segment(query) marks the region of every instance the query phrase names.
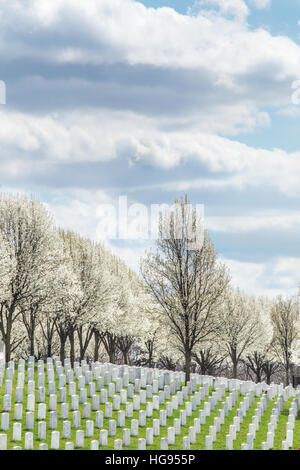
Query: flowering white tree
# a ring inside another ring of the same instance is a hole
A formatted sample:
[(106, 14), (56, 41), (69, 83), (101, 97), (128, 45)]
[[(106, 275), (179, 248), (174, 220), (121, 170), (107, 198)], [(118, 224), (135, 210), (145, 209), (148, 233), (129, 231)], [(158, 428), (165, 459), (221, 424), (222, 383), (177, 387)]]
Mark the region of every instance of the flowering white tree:
[(229, 356), (232, 363), (233, 371), (233, 378), (237, 378), (237, 370), (238, 362), (243, 358), (245, 354), (254, 350), (257, 346), (262, 336), (262, 330), (259, 312), (255, 297), (247, 295), (237, 289), (228, 288), (218, 312), (218, 327), (216, 331), (216, 339), (225, 353)]
[(29, 344), (29, 340), (26, 329), (23, 322), (21, 314), (15, 321), (11, 337), (11, 358), (14, 359), (22, 358), (26, 359), (28, 358)]
[(148, 293), (143, 285), (140, 291), (140, 304), (139, 309), (143, 318), (142, 322), (143, 324), (143, 332), (137, 342), (141, 350), (143, 365), (147, 365), (149, 367), (153, 367), (155, 362), (157, 362), (162, 351), (162, 348), (165, 352), (165, 347), (168, 341), (167, 338), (167, 333), (161, 322), (162, 314), (160, 305), (155, 300), (152, 294)]
[(117, 349), (122, 353), (123, 361), (126, 365), (129, 361), (129, 352), (134, 343), (139, 341), (144, 334), (144, 329), (148, 323), (144, 320), (142, 305), (142, 293), (144, 288), (137, 276), (122, 263), (117, 261), (114, 267), (111, 280), (114, 290), (109, 307), (106, 312), (106, 315), (99, 325), (100, 337), (111, 361), (114, 361)]
[(35, 342), (37, 334), (37, 330), (42, 321), (47, 321), (47, 319), (52, 312), (53, 299), (56, 295), (57, 279), (61, 267), (65, 261), (65, 257), (63, 253), (63, 245), (56, 230), (53, 230), (51, 234), (51, 244), (49, 248), (49, 256), (51, 256), (48, 261), (47, 266), (48, 269), (44, 269), (41, 274), (43, 283), (43, 288), (36, 292), (34, 292), (25, 299), (24, 300), (20, 308), (21, 311), (23, 324), (27, 332), (29, 342), (28, 349), (31, 356), (35, 356)]
[(76, 328), (78, 320), (77, 311), (78, 304), (82, 301), (83, 295), (80, 284), (76, 276), (72, 270), (70, 270), (67, 264), (63, 264), (56, 272), (56, 283), (53, 285), (55, 294), (52, 300), (53, 316), (53, 320), (60, 342), (60, 359), (63, 363), (65, 356), (65, 352), (66, 342), (69, 337), (71, 331), (72, 331)]
[(3, 240), (8, 249), (9, 256), (13, 267), (11, 274), (9, 286), (9, 294), (0, 303), (0, 329), (6, 348), (6, 361), (10, 360), (12, 346), (11, 341), (14, 324), (21, 314), (25, 303), (42, 296), (47, 282), (47, 274), (57, 266), (57, 260), (52, 249), (52, 243), (54, 232), (54, 228), (51, 217), (43, 205), (36, 200), (23, 197), (15, 197), (11, 195), (0, 195), (0, 233)]
[(259, 313), (259, 323), (261, 332), (260, 337), (251, 350), (246, 353), (244, 361), (246, 366), (257, 382), (261, 382), (263, 378), (269, 384), (273, 375), (280, 369), (280, 364), (276, 357), (274, 349), (272, 346), (273, 330), (271, 319), (271, 313), (273, 302), (266, 297), (258, 297), (256, 300), (257, 309)]
[(47, 315), (43, 315), (40, 319), (37, 327), (35, 331), (35, 356), (39, 359), (43, 359), (47, 357), (53, 357), (53, 355), (59, 355), (60, 353), (59, 336), (58, 336), (55, 324), (55, 315), (48, 313)]
[(111, 289), (109, 273), (107, 267), (107, 257), (103, 248), (99, 245), (81, 237), (77, 234), (73, 232), (60, 230), (60, 234), (64, 244), (65, 253), (68, 260), (69, 268), (75, 275), (81, 291), (81, 298), (77, 302), (75, 309), (76, 322), (73, 323), (73, 327), (69, 329), (69, 336), (71, 351), (71, 361), (74, 362), (75, 336), (76, 332), (78, 338), (80, 359), (83, 359), (94, 333), (94, 328), (99, 319), (104, 312), (111, 297)]
[(13, 277), (15, 273), (15, 260), (11, 252), (9, 246), (0, 232), (0, 302), (3, 302), (9, 299), (10, 295), (10, 285), (12, 281)]
[(283, 298), (282, 296), (278, 296), (274, 302), (271, 311), (271, 319), (273, 327), (273, 334), (272, 345), (279, 359), (283, 364), (285, 371), (285, 380), (287, 386), (290, 381), (291, 365), (292, 361), (293, 349), (299, 337), (299, 315), (300, 311), (299, 306), (299, 299), (295, 298)]

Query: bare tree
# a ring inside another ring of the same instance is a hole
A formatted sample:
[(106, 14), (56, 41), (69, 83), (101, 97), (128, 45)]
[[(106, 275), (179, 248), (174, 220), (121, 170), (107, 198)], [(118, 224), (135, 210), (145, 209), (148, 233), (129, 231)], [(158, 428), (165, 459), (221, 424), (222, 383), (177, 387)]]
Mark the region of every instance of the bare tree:
[(159, 230), (159, 237), (156, 242), (156, 253), (149, 252), (147, 256), (141, 263), (141, 273), (146, 284), (162, 308), (162, 323), (166, 325), (177, 348), (184, 357), (185, 365), (186, 381), (190, 381), (190, 373), (192, 356), (196, 345), (203, 341), (215, 328), (215, 309), (223, 294), (230, 280), (228, 273), (224, 265), (217, 262), (217, 255), (212, 240), (199, 224), (199, 220), (196, 210), (192, 210), (187, 198), (176, 201), (170, 213), (162, 213), (160, 217)]
[(284, 366), (285, 372), (285, 381), (287, 386), (290, 382), (290, 373), (292, 353), (293, 347), (296, 341), (299, 337), (298, 323), (299, 319), (299, 309), (298, 300), (291, 298), (284, 299), (283, 297), (279, 296), (274, 303), (271, 310), (271, 319), (273, 326), (273, 334), (272, 345), (277, 356)]
[(263, 371), (265, 375), (265, 378), (267, 382), (267, 384), (270, 384), (272, 376), (282, 368), (282, 364), (281, 364), (278, 362), (273, 361), (275, 360), (267, 359), (263, 365)]
[(216, 375), (220, 368), (225, 358), (220, 356), (217, 352), (213, 350), (212, 346), (208, 347), (208, 348), (197, 351), (197, 353), (194, 353), (193, 357), (200, 369), (200, 374), (205, 375), (205, 374), (210, 375)]
[(170, 357), (166, 356), (161, 356), (158, 362), (158, 367), (164, 369), (175, 371), (176, 369), (176, 362), (173, 361)]
[(257, 351), (255, 351), (252, 353), (247, 355), (245, 360), (244, 361), (245, 364), (248, 369), (254, 374), (256, 382), (261, 382), (265, 364), (266, 363), (265, 354), (261, 352)]

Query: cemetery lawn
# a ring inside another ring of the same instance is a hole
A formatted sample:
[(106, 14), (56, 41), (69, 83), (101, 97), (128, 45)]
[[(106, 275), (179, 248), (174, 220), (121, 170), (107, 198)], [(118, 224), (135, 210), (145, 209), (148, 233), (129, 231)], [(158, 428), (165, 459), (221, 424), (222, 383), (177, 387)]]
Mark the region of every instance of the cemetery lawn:
[[(9, 414), (9, 431), (0, 431), (7, 434), (7, 449), (9, 450), (18, 445), (24, 449), (26, 426), (27, 380), (24, 381), (23, 400), (23, 412), (21, 421), (14, 420), (14, 407), (17, 382), (17, 376), (15, 372), (13, 380), (12, 405)], [(91, 411), (91, 418), (82, 419), (83, 411), (83, 403), (79, 403), (79, 409), (81, 413), (81, 426), (75, 430), (72, 425), (71, 398), (67, 392), (67, 403), (69, 403), (69, 419), (71, 423), (71, 437), (63, 440), (62, 436), (63, 420), (60, 416), (61, 410), (61, 403), (57, 402), (57, 431), (60, 431), (60, 450), (65, 450), (65, 442), (75, 442), (76, 431), (80, 429), (85, 430), (85, 421), (94, 420), (94, 436), (89, 438), (85, 437), (83, 450), (90, 450), (91, 440), (99, 440), (100, 429), (95, 427), (96, 411)], [(45, 380), (47, 413), (45, 419), (47, 427), (47, 439), (43, 441), (38, 440), (38, 417), (37, 364), (35, 364), (35, 421), (33, 433), (34, 441), (34, 450), (38, 450), (41, 443), (47, 443), (50, 448), (52, 430), (49, 429), (49, 398), (47, 380)], [(207, 418), (205, 424), (201, 426), (201, 433), (196, 436), (196, 444), (190, 444), (190, 450), (205, 450), (205, 436), (209, 434), (209, 426), (214, 424), (214, 418), (218, 416), (218, 411), (230, 393), (226, 392), (223, 398)], [(244, 397), (239, 395), (239, 399), (228, 415), (216, 436), (216, 440), (213, 445), (213, 450), (226, 450), (226, 436), (229, 432), (229, 428), (240, 404)], [(284, 403), (284, 408), (279, 417), (274, 439), (274, 450), (282, 450), (282, 442), (286, 437), (286, 426), (289, 411), (293, 398)], [(240, 450), (242, 443), (247, 443), (247, 435), (254, 411), (261, 397), (255, 397), (252, 405), (249, 409), (246, 416), (240, 426), (240, 430), (233, 444), (233, 450)], [(271, 412), (277, 397), (268, 403), (267, 409), (263, 415), (254, 442), (254, 450), (262, 450), (262, 442), (266, 441)], [(189, 435), (189, 427), (194, 425), (194, 418), (199, 418), (199, 410), (204, 408), (204, 400), (186, 421), (186, 425), (181, 427), (181, 434), (175, 436), (175, 445), (169, 445), (169, 450), (182, 450), (183, 437)], [(168, 427), (173, 426), (174, 418), (180, 418), (180, 410), (185, 410), (185, 402), (178, 409), (173, 411), (173, 416), (167, 419), (167, 425), (160, 428), (160, 435), (153, 438), (153, 445), (147, 446), (147, 450), (160, 450), (160, 438), (168, 436)], [(123, 446), (123, 450), (138, 450), (138, 438), (146, 438), (146, 427), (153, 427), (152, 420), (160, 417), (160, 410), (153, 410), (153, 417), (146, 417), (146, 426), (140, 427), (138, 437), (131, 436), (130, 446), (126, 447)], [(295, 423), (293, 445), (292, 449), (298, 449), (300, 445), (300, 413), (298, 413)], [(116, 435), (108, 438), (108, 445), (98, 449), (114, 450), (114, 439), (123, 439), (123, 428), (117, 427)], [(22, 440), (17, 442), (13, 441), (13, 422), (22, 422)], [(5, 374), (0, 391), (0, 412), (3, 412), (3, 399), (5, 391)], [(139, 419), (139, 411), (133, 411), (133, 418), (125, 418), (125, 428), (131, 428), (131, 419)], [(109, 419), (117, 419), (117, 411), (113, 411), (112, 418), (103, 418), (103, 429), (108, 429)], [(55, 373), (56, 391), (58, 396), (58, 381)], [(105, 405), (100, 403), (100, 410), (105, 411)], [(120, 409), (125, 411), (127, 405), (120, 405)], [(146, 409), (146, 404), (141, 404), (140, 409)], [(214, 391), (209, 388), (209, 396)], [(92, 403), (92, 398), (87, 398), (88, 402)], [(107, 400), (113, 402), (112, 397)], [(167, 404), (162, 404), (163, 409)], [(133, 401), (131, 398), (126, 401)]]

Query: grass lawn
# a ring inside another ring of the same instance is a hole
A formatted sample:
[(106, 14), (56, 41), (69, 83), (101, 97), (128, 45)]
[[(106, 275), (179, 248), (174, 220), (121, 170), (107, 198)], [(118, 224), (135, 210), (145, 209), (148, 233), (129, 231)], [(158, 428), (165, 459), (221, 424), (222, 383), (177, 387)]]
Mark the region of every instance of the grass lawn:
[[(17, 371), (15, 371), (13, 382), (12, 405), (10, 414), (10, 425), (7, 433), (8, 439), (7, 448), (11, 449), (17, 445), (24, 449), (24, 443), (26, 427), (27, 381), (25, 376), (23, 395), (23, 413), (21, 421), (14, 421), (14, 411), (15, 391), (17, 383)], [(91, 440), (99, 440), (100, 429), (95, 428), (96, 411), (91, 411), (91, 418), (81, 418), (81, 426), (77, 429), (72, 429), (73, 419), (71, 408), (71, 397), (67, 394), (67, 401), (69, 405), (69, 419), (71, 423), (71, 438), (62, 439), (63, 420), (60, 416), (61, 412), (61, 403), (57, 403), (57, 431), (60, 431), (60, 449), (64, 451), (66, 442), (75, 441), (76, 432), (79, 428), (85, 430), (87, 420), (94, 420), (94, 435), (90, 438), (85, 438), (82, 450), (90, 448)], [(240, 403), (245, 398), (239, 394), (238, 401), (225, 419), (213, 445), (213, 450), (224, 450), (226, 446), (226, 435), (229, 433), (229, 429)], [(47, 412), (45, 421), (47, 426), (47, 439), (43, 441), (38, 441), (38, 421), (37, 417), (38, 401), (38, 391), (35, 389), (35, 421), (33, 433), (34, 437), (34, 449), (38, 451), (40, 443), (47, 443), (50, 448), (52, 430), (49, 429), (49, 399), (46, 372), (45, 379)], [(214, 418), (218, 416), (218, 412), (229, 393), (228, 391), (207, 419), (205, 424), (201, 426), (201, 432), (197, 436), (196, 443), (190, 446), (191, 450), (205, 450), (205, 436), (209, 434), (209, 426), (214, 424)], [(233, 450), (241, 450), (241, 443), (246, 443), (250, 425), (256, 406), (262, 397), (255, 397), (253, 403), (244, 419), (233, 445)], [(261, 450), (262, 442), (266, 441), (269, 421), (276, 398), (269, 402), (266, 410), (262, 417), (254, 442), (254, 449)], [(274, 440), (274, 449), (282, 450), (282, 442), (286, 437), (286, 426), (289, 410), (293, 398), (285, 402), (283, 411), (279, 418)], [(175, 445), (169, 445), (169, 450), (181, 450), (183, 437), (189, 435), (189, 427), (194, 425), (194, 418), (199, 418), (199, 410), (204, 408), (204, 400), (199, 407), (187, 418), (186, 425), (181, 427), (181, 434), (175, 437)], [(147, 446), (147, 450), (160, 450), (160, 438), (168, 436), (168, 427), (173, 426), (174, 419), (180, 417), (180, 410), (185, 410), (185, 401), (182, 406), (173, 411), (173, 417), (167, 419), (167, 425), (160, 428), (160, 436), (154, 436), (153, 445)], [(138, 446), (138, 438), (146, 437), (146, 427), (153, 427), (153, 419), (160, 417), (160, 410), (153, 410), (153, 416), (147, 418), (145, 427), (139, 427), (139, 437), (131, 437), (130, 447), (123, 446), (123, 450), (136, 450)], [(298, 449), (300, 445), (300, 414), (298, 414), (295, 424), (293, 449)], [(13, 422), (22, 422), (22, 441), (13, 442)], [(116, 436), (108, 437), (108, 445), (101, 448), (108, 450), (114, 449), (114, 439), (123, 439), (123, 428), (117, 428)], [(133, 418), (125, 418), (125, 428), (131, 428), (131, 419), (139, 419), (139, 411), (133, 411)], [(5, 374), (0, 391), (0, 412), (3, 412), (3, 399), (5, 387)], [(112, 418), (104, 418), (103, 429), (108, 429), (109, 419), (117, 419), (117, 411), (113, 411)], [(35, 364), (35, 383), (37, 387), (37, 364)], [(83, 403), (79, 403), (79, 410), (83, 416)], [(58, 398), (58, 381), (55, 373), (56, 385), (56, 392)], [(100, 408), (104, 415), (105, 405), (100, 403)], [(120, 409), (125, 411), (127, 405), (121, 405)], [(140, 409), (146, 409), (146, 404), (141, 404)], [(209, 396), (214, 392), (209, 388)], [(92, 398), (87, 398), (87, 402), (92, 402)], [(167, 407), (165, 402), (160, 409)], [(112, 397), (107, 400), (113, 402)]]

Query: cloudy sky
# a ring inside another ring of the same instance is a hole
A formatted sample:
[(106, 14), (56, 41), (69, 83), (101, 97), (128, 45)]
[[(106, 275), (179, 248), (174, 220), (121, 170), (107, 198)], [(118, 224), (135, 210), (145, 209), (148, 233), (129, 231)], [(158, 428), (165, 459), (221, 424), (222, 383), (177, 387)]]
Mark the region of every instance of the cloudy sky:
[[(296, 294), (300, 276), (300, 106), (296, 87), (300, 87), (300, 1), (294, 0), (97, 0), (0, 0), (0, 79), (6, 83), (6, 105), (0, 105), (0, 190), (33, 194), (47, 204), (59, 225), (73, 229), (94, 239), (99, 238), (99, 206), (105, 203), (118, 204), (118, 196), (127, 196), (128, 204), (141, 203), (150, 208), (151, 204), (172, 203), (175, 197), (187, 193), (193, 204), (204, 204), (206, 225), (221, 257), (230, 266), (234, 284), (251, 293), (274, 295), (281, 293)], [(115, 241), (108, 239), (107, 244), (136, 269), (139, 257), (150, 242), (131, 240)]]

